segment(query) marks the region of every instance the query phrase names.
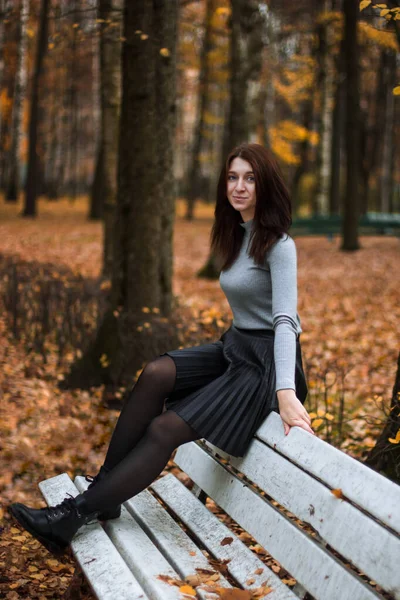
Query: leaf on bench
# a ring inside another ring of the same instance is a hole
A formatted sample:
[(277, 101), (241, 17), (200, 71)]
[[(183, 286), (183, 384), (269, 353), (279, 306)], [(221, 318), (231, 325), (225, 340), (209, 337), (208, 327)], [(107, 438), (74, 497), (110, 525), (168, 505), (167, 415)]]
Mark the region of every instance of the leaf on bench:
[(344, 498), (341, 487), (336, 489), (332, 489), (331, 492), (334, 495), (338, 498)]
[(188, 585), (184, 585), (179, 588), (179, 591), (184, 594), (185, 594), (196, 597), (196, 592), (194, 588), (192, 586)]

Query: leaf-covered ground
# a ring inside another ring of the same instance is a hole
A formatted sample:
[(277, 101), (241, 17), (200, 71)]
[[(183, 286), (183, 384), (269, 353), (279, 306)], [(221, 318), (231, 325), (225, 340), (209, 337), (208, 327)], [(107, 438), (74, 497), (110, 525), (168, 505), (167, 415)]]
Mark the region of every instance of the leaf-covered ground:
[[(385, 420), (395, 375), (400, 325), (399, 284), (399, 240), (395, 238), (361, 237), (361, 250), (351, 253), (340, 252), (340, 240), (329, 241), (321, 236), (296, 239), (298, 258), (298, 309), (303, 330), (301, 337), (304, 364), (309, 386), (308, 410), (312, 414), (316, 433), (361, 460), (372, 446)], [(13, 600), (20, 598), (61, 599), (71, 580), (75, 565), (68, 555), (58, 562), (34, 540), (11, 523), (6, 508), (10, 502), (20, 501), (35, 506), (44, 505), (36, 484), (41, 480), (66, 471), (71, 476), (82, 473), (95, 474), (102, 461), (118, 413), (101, 407), (102, 389), (62, 391), (56, 386), (63, 372), (51, 354), (47, 364), (13, 340), (8, 328), (5, 311), (1, 306), (0, 315), (0, 514), (0, 596)], [(0, 256), (18, 256), (25, 261), (53, 263), (89, 277), (97, 277), (100, 273), (102, 226), (86, 220), (86, 201), (81, 199), (72, 204), (66, 200), (56, 203), (40, 202), (38, 220), (23, 219), (18, 216), (19, 207), (0, 205)], [(183, 205), (178, 202), (175, 235), (175, 260), (174, 293), (180, 297), (182, 316), (191, 339), (198, 333), (204, 340), (209, 323), (217, 323), (222, 330), (228, 327), (231, 319), (230, 309), (217, 281), (197, 280), (194, 275), (207, 259), (213, 208), (199, 206), (195, 222), (187, 222), (182, 218)], [(283, 578), (288, 577), (244, 532), (241, 537)], [(170, 463), (166, 470), (173, 470), (187, 484), (187, 479)], [(344, 414), (340, 414), (340, 401), (344, 397)], [(218, 507), (209, 502), (210, 508), (218, 513)]]

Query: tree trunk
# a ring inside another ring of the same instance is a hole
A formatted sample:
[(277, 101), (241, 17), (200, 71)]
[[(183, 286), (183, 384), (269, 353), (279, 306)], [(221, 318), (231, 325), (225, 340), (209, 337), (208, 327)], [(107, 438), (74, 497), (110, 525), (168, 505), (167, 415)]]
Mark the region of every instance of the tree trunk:
[[(2, 89), (2, 85), (3, 81), (5, 64), (4, 57), (5, 35), (4, 37), (5, 28), (4, 24), (4, 20), (6, 16), (6, 0), (0, 0), (0, 89)], [(2, 138), (2, 112), (0, 109), (0, 141)], [(0, 181), (1, 179), (1, 172), (0, 174)], [(1, 144), (0, 146), (0, 152), (1, 150)]]
[[(249, 83), (251, 72), (250, 64), (254, 58), (254, 49), (252, 35), (255, 27), (260, 22), (257, 18), (258, 4), (252, 0), (231, 0), (231, 35), (230, 58), (230, 102), (228, 116), (224, 134), (224, 141), (222, 149), (223, 157), (226, 157), (233, 148), (240, 143), (248, 141), (249, 133), (249, 105), (248, 101), (249, 89)], [(260, 69), (261, 63), (256, 63)], [(260, 54), (260, 47), (256, 45)]]
[(91, 189), (89, 220), (99, 220), (103, 218), (104, 208), (104, 189), (105, 191), (104, 172), (103, 167), (104, 163), (102, 154), (104, 150), (102, 141), (100, 139), (97, 151), (94, 174)]
[(176, 325), (171, 317), (172, 262), (172, 206), (174, 195), (172, 158), (175, 118), (175, 82), (177, 0), (154, 0), (153, 4), (145, 0), (126, 0), (124, 11), (124, 42), (122, 57), (122, 94), (118, 162), (118, 186), (113, 259), (112, 282), (108, 309), (94, 341), (85, 356), (72, 368), (65, 385), (87, 386), (104, 382), (113, 386), (129, 384), (133, 375), (147, 360), (179, 344)]
[(334, 95), (334, 106), (332, 114), (331, 162), (330, 177), (329, 202), (329, 211), (331, 215), (341, 213), (341, 187), (342, 165), (342, 144), (345, 128), (345, 92), (344, 77), (345, 63), (344, 42), (343, 38), (340, 44), (339, 53), (336, 62), (336, 87)]
[(22, 118), (23, 106), (26, 94), (27, 78), (27, 26), (29, 15), (29, 0), (22, 0), (20, 10), (20, 20), (19, 18), (20, 30), (18, 48), (17, 71), (16, 75), (13, 106), (11, 134), (12, 138), (11, 149), (9, 157), (10, 161), (6, 200), (10, 202), (17, 202), (20, 188), (20, 151), (22, 135)]
[(37, 152), (37, 139), (40, 79), (42, 74), (43, 59), (47, 49), (48, 25), (48, 15), (50, 0), (42, 0), (41, 3), (37, 48), (34, 73), (32, 81), (32, 89), (30, 109), (29, 128), (29, 137), (28, 166), (26, 182), (25, 203), (24, 210), (22, 216), (36, 217), (36, 202), (38, 187), (39, 158)]
[(359, 68), (358, 64), (359, 50), (357, 38), (357, 25), (359, 10), (358, 2), (354, 0), (343, 0), (344, 24), (344, 46), (346, 70), (346, 129), (345, 133), (346, 151), (346, 187), (344, 197), (342, 250), (352, 251), (359, 249), (358, 231), (359, 205), (359, 192), (360, 155), (359, 134), (360, 130), (359, 119)]
[(398, 443), (389, 442), (389, 438), (395, 440), (400, 428), (400, 354), (399, 352), (397, 363), (397, 370), (393, 389), (389, 416), (384, 428), (376, 444), (372, 449), (366, 458), (365, 463), (376, 471), (385, 475), (398, 484), (400, 484), (400, 447)]
[(380, 195), (380, 210), (385, 213), (390, 212), (391, 200), (391, 193), (393, 189), (392, 174), (392, 157), (395, 152), (394, 143), (394, 133), (395, 129), (394, 114), (394, 100), (393, 89), (396, 79), (396, 53), (387, 51), (386, 56), (386, 63), (384, 68), (385, 88), (383, 117), (384, 115), (383, 128), (383, 146), (381, 168)]
[(156, 61), (156, 81), (157, 133), (158, 137), (157, 150), (158, 163), (157, 170), (162, 176), (157, 177), (156, 200), (159, 204), (161, 227), (159, 246), (159, 269), (158, 282), (160, 298), (159, 307), (162, 314), (169, 317), (173, 308), (173, 238), (175, 218), (175, 207), (177, 192), (172, 155), (171, 150), (175, 144), (176, 123), (177, 115), (176, 86), (177, 41), (178, 34), (177, 21), (178, 3), (174, 0), (155, 0), (155, 28), (158, 53), (164, 52), (165, 56)]
[(200, 61), (200, 68), (198, 90), (198, 99), (193, 138), (190, 166), (186, 178), (186, 197), (187, 201), (186, 220), (193, 220), (195, 200), (198, 193), (201, 169), (200, 158), (201, 146), (208, 92), (209, 88), (210, 68), (209, 53), (211, 49), (212, 18), (217, 6), (216, 0), (207, 0), (205, 22), (205, 30)]
[[(106, 278), (111, 276), (113, 265), (113, 250), (117, 188), (117, 174), (119, 123), (121, 98), (121, 50), (122, 0), (99, 0), (98, 18), (104, 20), (100, 35), (100, 82), (101, 104), (101, 125), (99, 162), (97, 175), (103, 185), (103, 242), (103, 274)], [(107, 23), (110, 19), (116, 26), (112, 27)]]
[[(315, 201), (318, 214), (325, 215), (329, 214), (329, 188), (331, 177), (332, 122), (333, 98), (334, 85), (333, 74), (333, 64), (331, 48), (332, 42), (330, 30), (331, 24), (328, 22), (319, 24), (319, 49), (318, 53), (319, 69), (319, 75), (317, 88), (320, 90), (320, 114), (318, 131), (319, 137), (319, 143), (317, 157), (317, 188)], [(330, 8), (330, 4), (329, 0), (325, 0), (323, 12), (327, 12)]]

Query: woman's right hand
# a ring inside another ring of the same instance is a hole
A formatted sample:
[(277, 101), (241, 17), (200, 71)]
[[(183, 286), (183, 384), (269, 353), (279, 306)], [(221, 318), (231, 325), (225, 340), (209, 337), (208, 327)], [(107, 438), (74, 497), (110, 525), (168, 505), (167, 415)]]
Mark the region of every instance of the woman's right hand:
[(291, 427), (296, 426), (301, 427), (315, 436), (315, 433), (311, 427), (311, 418), (301, 402), (297, 397), (295, 391), (292, 389), (282, 389), (277, 392), (279, 407), (279, 413), (283, 422), (285, 435), (288, 435)]

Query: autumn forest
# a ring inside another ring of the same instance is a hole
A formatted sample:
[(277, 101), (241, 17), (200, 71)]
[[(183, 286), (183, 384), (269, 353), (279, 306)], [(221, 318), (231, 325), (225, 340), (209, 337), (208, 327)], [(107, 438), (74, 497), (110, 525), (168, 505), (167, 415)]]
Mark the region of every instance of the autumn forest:
[[(298, 259), (298, 311), (301, 318), (303, 359), (309, 390), (306, 406), (317, 436), (400, 484), (400, 304), (399, 300), (400, 184), (400, 0), (335, 0), (0, 0), (0, 598), (94, 598), (88, 587), (74, 597), (73, 557), (54, 560), (35, 539), (17, 529), (5, 507), (12, 501), (43, 503), (37, 482), (66, 471), (69, 475), (96, 473), (126, 397), (148, 361), (168, 350), (216, 341), (230, 325), (233, 315), (218, 282), (219, 262), (209, 249), (218, 178), (224, 159), (239, 142), (256, 142), (270, 149), (278, 161), (292, 198), (292, 228)], [(166, 468), (188, 486), (191, 481), (171, 460)], [(283, 579), (288, 574), (260, 549), (260, 556)], [(231, 527), (231, 519), (210, 501), (209, 508)], [(254, 541), (242, 531), (242, 540), (254, 549)]]

